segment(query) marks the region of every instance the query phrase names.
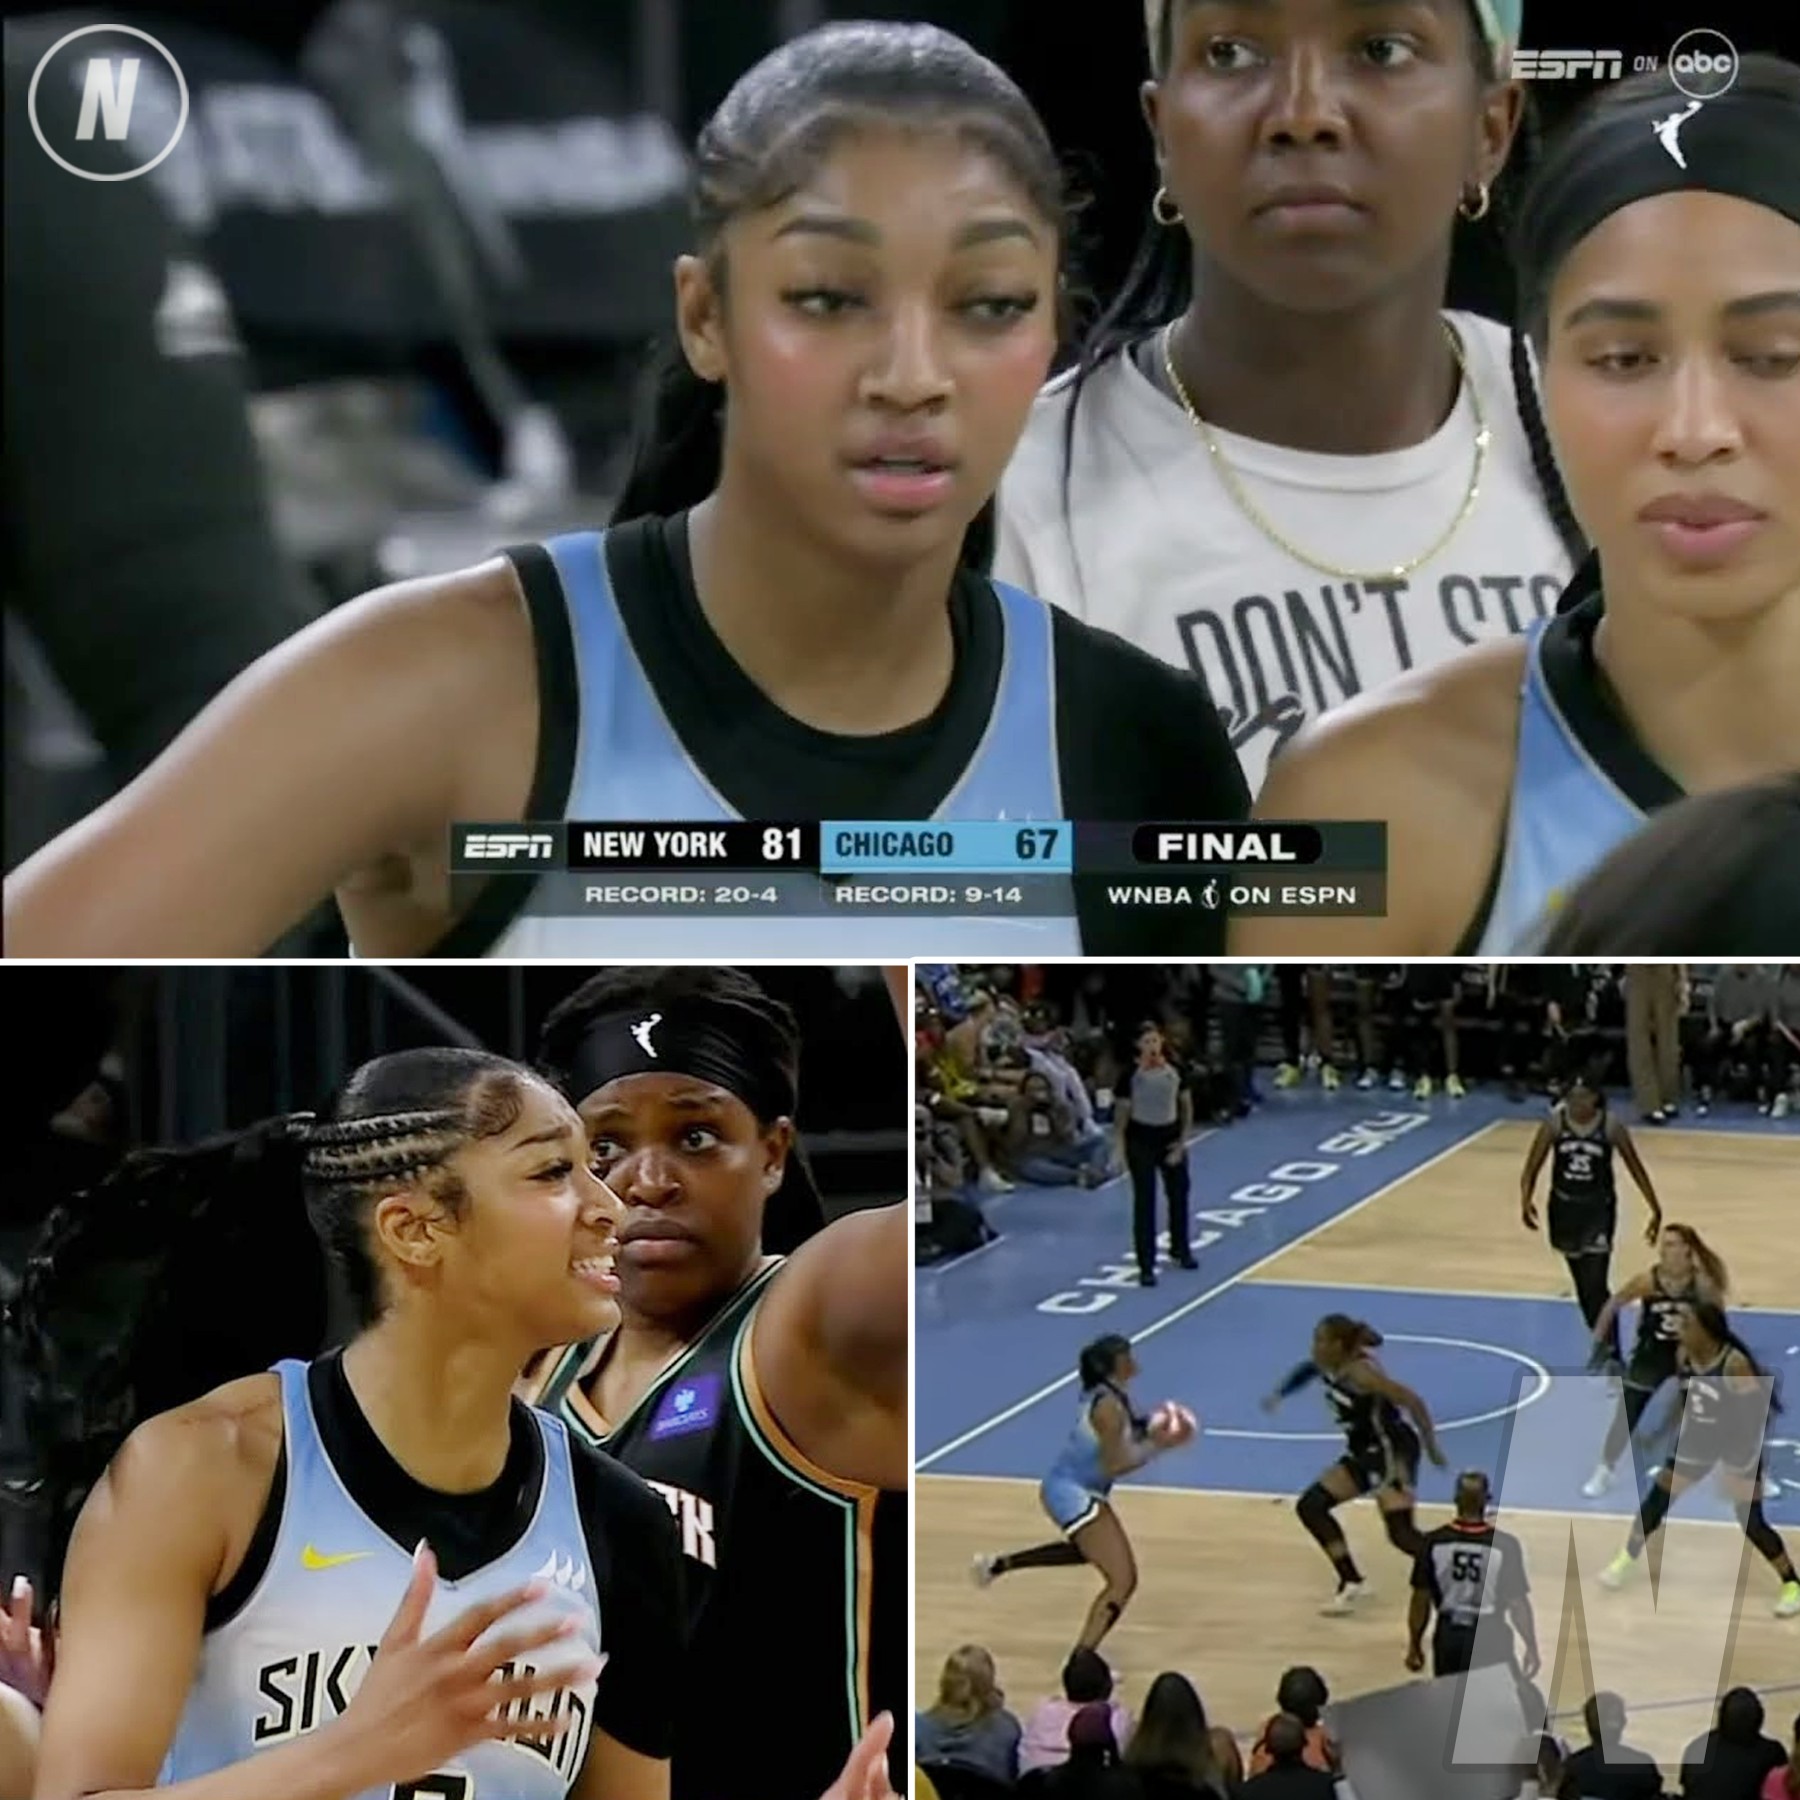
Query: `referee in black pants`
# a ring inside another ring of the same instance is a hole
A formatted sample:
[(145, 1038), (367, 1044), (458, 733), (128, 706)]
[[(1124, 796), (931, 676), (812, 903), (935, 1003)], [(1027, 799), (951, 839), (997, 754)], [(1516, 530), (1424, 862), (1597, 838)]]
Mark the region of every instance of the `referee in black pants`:
[(1190, 1183), (1185, 1151), (1193, 1124), (1192, 1098), (1180, 1068), (1168, 1058), (1162, 1028), (1147, 1021), (1136, 1035), (1137, 1061), (1117, 1091), (1115, 1120), (1121, 1156), (1130, 1173), (1134, 1200), (1134, 1242), (1141, 1286), (1156, 1286), (1155, 1197), (1159, 1172), (1167, 1195), (1171, 1258), (1178, 1267), (1191, 1270), (1198, 1266), (1190, 1245), (1189, 1198)]
[[(1416, 1673), (1425, 1666), (1424, 1636), (1434, 1611), (1437, 1621), (1432, 1644), (1432, 1673), (1439, 1678), (1495, 1663), (1511, 1666), (1528, 1681), (1535, 1678), (1541, 1662), (1522, 1546), (1512, 1534), (1497, 1529), (1488, 1518), (1492, 1490), (1486, 1473), (1470, 1470), (1457, 1477), (1454, 1519), (1427, 1534), (1417, 1555), (1412, 1582), (1406, 1667)], [(1515, 1630), (1525, 1649), (1520, 1671), (1512, 1638)]]

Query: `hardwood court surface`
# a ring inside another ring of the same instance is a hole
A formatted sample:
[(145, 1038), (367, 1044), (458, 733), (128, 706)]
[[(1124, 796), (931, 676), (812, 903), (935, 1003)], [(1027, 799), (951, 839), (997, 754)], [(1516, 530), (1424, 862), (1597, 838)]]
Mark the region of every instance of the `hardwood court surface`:
[[(1294, 1489), (1256, 1494), (1125, 1482), (1114, 1493), (1139, 1557), (1140, 1585), (1126, 1617), (1104, 1648), (1122, 1674), (1122, 1696), (1134, 1709), (1158, 1671), (1177, 1668), (1194, 1678), (1214, 1720), (1248, 1733), (1272, 1710), (1274, 1685), (1287, 1665), (1314, 1664), (1339, 1698), (1403, 1681), (1408, 1564), (1387, 1542), (1374, 1508), (1364, 1502), (1339, 1511), (1354, 1553), (1378, 1592), (1354, 1618), (1324, 1619), (1317, 1610), (1334, 1585), (1330, 1566), (1293, 1515)], [(1530, 1299), (1536, 1306), (1571, 1295), (1566, 1272), (1543, 1239), (1518, 1224), (1518, 1176), (1537, 1117), (1502, 1120), (1259, 1266), (1241, 1287), (1318, 1285), (1318, 1311), (1332, 1310), (1330, 1288)], [(1631, 1737), (1669, 1763), (1710, 1723), (1711, 1695), (1734, 1683), (1781, 1690), (1766, 1701), (1777, 1721), (1800, 1709), (1800, 1622), (1774, 1619), (1775, 1577), (1729, 1527), (1692, 1525), (1682, 1541), (1715, 1562), (1711, 1581), (1690, 1560), (1664, 1594), (1661, 1627), (1651, 1624), (1647, 1581), (1620, 1596), (1572, 1584), (1604, 1672), (1636, 1707)], [(1046, 1541), (1051, 1534), (1030, 1479), (925, 1473), (917, 1479), (917, 1672), (920, 1704), (929, 1705), (945, 1653), (966, 1642), (992, 1650), (1015, 1709), (1023, 1714), (1057, 1688), (1060, 1665), (1098, 1582), (1090, 1570), (1025, 1571), (977, 1591), (967, 1573), (976, 1553)], [(1633, 1127), (1668, 1218), (1694, 1224), (1727, 1260), (1741, 1305), (1800, 1314), (1800, 1211), (1795, 1202), (1800, 1141), (1790, 1134)], [(1691, 1619), (1742, 1564), (1742, 1596), (1724, 1678), (1697, 1686), (1678, 1658), (1659, 1660), (1657, 1632)], [(1509, 1514), (1502, 1522), (1523, 1540), (1538, 1586), (1567, 1556), (1572, 1531), (1593, 1571), (1621, 1545), (1625, 1520), (1544, 1512)], [(1540, 1612), (1546, 1682), (1555, 1708), (1576, 1710), (1595, 1682), (1578, 1654), (1559, 1659)], [(1615, 1280), (1647, 1264), (1642, 1202), (1620, 1168), (1622, 1239)], [(1065, 1424), (1061, 1403), (1036, 1412), (1047, 1458)], [(1791, 1549), (1800, 1555), (1800, 1528), (1778, 1517)], [(1419, 1514), (1426, 1530), (1449, 1514), (1429, 1504)], [(1789, 1375), (1792, 1402), (1800, 1408), (1800, 1381)], [(1318, 1443), (1321, 1469), (1337, 1452)], [(1560, 1727), (1580, 1738), (1578, 1719)]]

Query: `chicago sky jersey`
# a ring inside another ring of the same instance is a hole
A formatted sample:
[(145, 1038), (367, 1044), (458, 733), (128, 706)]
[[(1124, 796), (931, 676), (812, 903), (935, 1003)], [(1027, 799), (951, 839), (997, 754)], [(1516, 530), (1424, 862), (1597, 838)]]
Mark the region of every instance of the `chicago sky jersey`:
[[(412, 1552), (383, 1533), (353, 1500), (321, 1441), (308, 1390), (307, 1364), (280, 1364), (287, 1480), (272, 1555), (255, 1590), (233, 1617), (204, 1636), (198, 1669), (160, 1780), (166, 1784), (194, 1778), (282, 1746), (338, 1717), (354, 1698), (412, 1574)], [(578, 1619), (578, 1634), (535, 1652), (515, 1674), (606, 1656), (607, 1646), (571, 1473), (569, 1442), (560, 1423), (534, 1412), (545, 1452), (538, 1502), (525, 1531), (507, 1551), (459, 1581), (439, 1580), (423, 1630), (430, 1636), (470, 1606), (538, 1579), (551, 1585), (546, 1599), (503, 1620), (496, 1630), (507, 1634), (565, 1614)], [(530, 1715), (548, 1719), (575, 1718), (572, 1727), (547, 1744), (486, 1742), (446, 1762), (435, 1786), (370, 1789), (355, 1800), (392, 1800), (396, 1792), (426, 1800), (563, 1800), (581, 1769), (593, 1727), (596, 1681), (537, 1696)]]
[[(821, 915), (801, 909), (829, 887), (811, 872), (766, 871), (725, 882), (779, 895), (764, 912), (733, 915), (690, 909), (678, 916), (548, 917), (531, 902), (485, 954), (526, 959), (595, 954), (653, 957), (827, 956), (849, 958), (886, 952), (901, 941), (913, 955), (1062, 956), (1082, 953), (1072, 885), (1064, 882), (1059, 916), (933, 917), (929, 912)], [(567, 608), (579, 718), (573, 778), (562, 816), (585, 821), (726, 823), (740, 817), (684, 746), (629, 637), (614, 591), (604, 532), (569, 533), (545, 543)], [(1002, 672), (989, 726), (951, 791), (931, 816), (944, 821), (1037, 821), (1063, 818), (1050, 615), (1046, 603), (996, 582), (1006, 638)], [(669, 886), (669, 876), (608, 875), (608, 884)]]

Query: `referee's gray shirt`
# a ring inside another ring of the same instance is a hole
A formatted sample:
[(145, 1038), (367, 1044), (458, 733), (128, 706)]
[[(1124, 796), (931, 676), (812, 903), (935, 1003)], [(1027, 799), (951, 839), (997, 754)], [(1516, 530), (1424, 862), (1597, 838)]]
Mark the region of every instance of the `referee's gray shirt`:
[(1151, 1068), (1136, 1067), (1131, 1074), (1127, 1095), (1130, 1110), (1129, 1123), (1152, 1127), (1166, 1127), (1176, 1125), (1179, 1115), (1178, 1105), (1181, 1088), (1181, 1074), (1171, 1063)]

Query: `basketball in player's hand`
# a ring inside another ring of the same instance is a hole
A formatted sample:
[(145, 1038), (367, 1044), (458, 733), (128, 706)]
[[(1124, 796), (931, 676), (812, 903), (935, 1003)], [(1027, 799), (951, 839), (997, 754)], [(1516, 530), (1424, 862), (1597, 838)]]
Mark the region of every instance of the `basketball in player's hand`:
[(1163, 1448), (1175, 1447), (1190, 1441), (1198, 1431), (1198, 1416), (1190, 1409), (1176, 1401), (1166, 1401), (1153, 1410), (1150, 1420), (1150, 1435), (1153, 1441)]

